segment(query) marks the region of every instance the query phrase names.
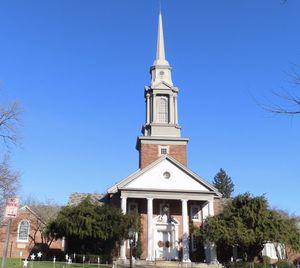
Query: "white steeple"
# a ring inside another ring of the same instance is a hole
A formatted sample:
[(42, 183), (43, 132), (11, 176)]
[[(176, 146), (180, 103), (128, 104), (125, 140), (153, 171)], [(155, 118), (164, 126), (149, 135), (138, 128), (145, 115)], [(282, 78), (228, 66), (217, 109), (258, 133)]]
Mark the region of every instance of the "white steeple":
[(169, 65), (168, 61), (165, 58), (165, 53), (164, 40), (163, 29), (162, 16), (161, 12), (159, 13), (158, 26), (157, 45), (156, 58), (153, 64), (154, 66), (161, 65)]
[(162, 15), (160, 11), (158, 21), (157, 48), (156, 53), (156, 57), (153, 64), (150, 69), (151, 77), (151, 81), (150, 86), (146, 87), (145, 86), (146, 109), (146, 121), (143, 130), (144, 136), (159, 137), (168, 137), (177, 138), (181, 136), (180, 131), (180, 127), (178, 123), (177, 100), (178, 88), (173, 85), (171, 74), (171, 68), (165, 57), (164, 37), (163, 32)]
[(156, 57), (150, 69), (151, 77), (151, 87), (155, 88), (156, 87), (163, 82), (163, 83), (168, 85), (172, 87), (173, 85), (171, 74), (171, 68), (169, 63), (166, 59), (165, 54), (164, 37), (163, 30), (162, 15), (160, 11), (158, 21), (158, 25), (157, 42)]

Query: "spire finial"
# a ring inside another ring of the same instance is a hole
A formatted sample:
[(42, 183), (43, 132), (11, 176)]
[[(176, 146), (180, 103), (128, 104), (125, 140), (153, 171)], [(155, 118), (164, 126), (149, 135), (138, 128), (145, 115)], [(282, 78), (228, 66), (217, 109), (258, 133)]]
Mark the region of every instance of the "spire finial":
[(161, 0), (159, 0), (159, 13), (161, 14), (162, 7), (162, 3)]
[(156, 58), (153, 65), (168, 65), (170, 64), (166, 61), (165, 56), (164, 38), (163, 31), (162, 16), (161, 9), (159, 13), (158, 24), (158, 30), (157, 41), (157, 45)]

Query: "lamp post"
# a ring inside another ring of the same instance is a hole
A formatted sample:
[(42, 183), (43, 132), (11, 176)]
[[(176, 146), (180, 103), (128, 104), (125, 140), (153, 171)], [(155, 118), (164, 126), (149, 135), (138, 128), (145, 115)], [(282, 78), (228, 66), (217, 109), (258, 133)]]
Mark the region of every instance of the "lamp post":
[(132, 227), (130, 227), (128, 233), (128, 235), (130, 243), (130, 268), (132, 268), (132, 254), (133, 246), (135, 238), (135, 234), (136, 232), (134, 228)]

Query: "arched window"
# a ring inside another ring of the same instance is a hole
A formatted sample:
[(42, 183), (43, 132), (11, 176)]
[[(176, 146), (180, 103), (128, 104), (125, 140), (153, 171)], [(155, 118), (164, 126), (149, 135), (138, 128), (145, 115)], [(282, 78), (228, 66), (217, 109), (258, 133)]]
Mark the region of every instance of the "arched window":
[(168, 99), (165, 97), (159, 97), (157, 102), (158, 120), (159, 123), (168, 123)]
[(19, 224), (18, 229), (18, 233), (17, 240), (20, 241), (24, 241), (24, 242), (28, 241), (29, 232), (29, 228), (30, 226), (29, 221), (25, 220), (22, 220)]

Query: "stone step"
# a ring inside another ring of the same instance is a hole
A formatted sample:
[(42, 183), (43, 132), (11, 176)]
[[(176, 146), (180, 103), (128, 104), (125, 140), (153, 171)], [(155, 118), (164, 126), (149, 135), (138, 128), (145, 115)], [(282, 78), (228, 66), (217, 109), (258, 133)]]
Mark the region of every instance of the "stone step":
[[(220, 268), (223, 266), (220, 264), (216, 264), (198, 263), (194, 263), (192, 262), (188, 263), (184, 263), (177, 261), (167, 261), (161, 260), (153, 262), (152, 262), (141, 260), (137, 261), (133, 261), (133, 267), (136, 268), (155, 268), (153, 267), (160, 268), (166, 268), (164, 267), (171, 268), (189, 267), (198, 268)], [(125, 268), (129, 267), (129, 260), (128, 263), (121, 263), (116, 262), (114, 266), (114, 268)]]

